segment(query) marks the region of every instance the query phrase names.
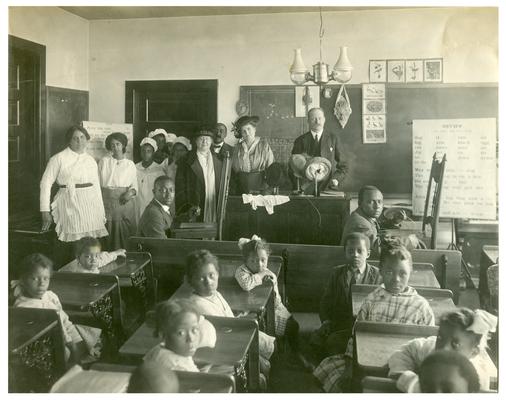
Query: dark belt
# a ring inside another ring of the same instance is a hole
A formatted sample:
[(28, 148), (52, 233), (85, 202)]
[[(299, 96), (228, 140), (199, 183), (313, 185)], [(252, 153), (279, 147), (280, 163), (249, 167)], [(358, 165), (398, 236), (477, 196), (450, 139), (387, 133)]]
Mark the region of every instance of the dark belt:
[[(82, 184), (75, 184), (75, 188), (84, 188), (93, 186), (93, 184), (91, 183), (84, 183)], [(67, 185), (58, 185), (59, 188), (67, 188)]]

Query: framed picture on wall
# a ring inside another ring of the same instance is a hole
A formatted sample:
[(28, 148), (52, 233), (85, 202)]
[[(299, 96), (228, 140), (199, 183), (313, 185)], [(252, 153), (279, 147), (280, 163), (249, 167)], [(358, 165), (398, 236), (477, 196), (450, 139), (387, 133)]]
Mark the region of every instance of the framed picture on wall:
[(369, 63), (369, 82), (376, 83), (374, 82), (379, 82), (381, 83), (386, 82), (387, 76), (386, 64), (386, 60), (370, 60)]
[(406, 72), (405, 70), (406, 78), (406, 83), (423, 82), (424, 60), (422, 59), (409, 59), (411, 60), (406, 60), (405, 64)]
[(405, 83), (405, 60), (387, 60), (387, 81), (390, 83)]
[(443, 58), (436, 58), (434, 59), (424, 59), (424, 82), (443, 82)]
[(363, 143), (366, 144), (382, 143), (386, 143), (386, 115), (363, 115), (362, 123), (362, 127)]

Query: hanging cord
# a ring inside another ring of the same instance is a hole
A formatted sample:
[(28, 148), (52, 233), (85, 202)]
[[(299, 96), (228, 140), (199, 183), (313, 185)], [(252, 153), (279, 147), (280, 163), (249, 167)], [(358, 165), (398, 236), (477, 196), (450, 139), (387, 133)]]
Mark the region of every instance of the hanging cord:
[(323, 37), (325, 32), (323, 26), (322, 8), (320, 7), (319, 6), (320, 22), (319, 38), (320, 42), (320, 62), (322, 62), (322, 47)]

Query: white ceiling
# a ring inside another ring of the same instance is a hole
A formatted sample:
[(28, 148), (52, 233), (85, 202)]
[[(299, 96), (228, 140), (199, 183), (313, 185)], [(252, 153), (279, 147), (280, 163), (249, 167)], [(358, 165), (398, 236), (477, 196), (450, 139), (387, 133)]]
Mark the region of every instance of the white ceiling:
[[(164, 7), (160, 6), (142, 7), (138, 6), (124, 7), (101, 6), (79, 7), (67, 7), (60, 7), (60, 8), (88, 20), (114, 19), (150, 18), (173, 17), (200, 16), (227, 15), (256, 14), (275, 13), (310, 12), (318, 12), (320, 7), (287, 7), (283, 6), (277, 7), (221, 7), (217, 6), (211, 7), (198, 7), (180, 6)], [(322, 7), (322, 11), (349, 11), (398, 8), (408, 8), (406, 7)]]

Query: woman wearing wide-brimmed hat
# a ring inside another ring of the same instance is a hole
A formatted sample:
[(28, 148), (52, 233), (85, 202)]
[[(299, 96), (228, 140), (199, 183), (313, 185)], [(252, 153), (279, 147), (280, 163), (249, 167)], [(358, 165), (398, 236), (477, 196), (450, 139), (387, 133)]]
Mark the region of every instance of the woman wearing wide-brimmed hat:
[(222, 162), (211, 150), (214, 135), (211, 128), (207, 127), (203, 127), (195, 132), (194, 139), (195, 146), (186, 156), (178, 161), (176, 175), (175, 197), (176, 211), (176, 216), (181, 216), (198, 207), (200, 212), (196, 219), (197, 222), (216, 222), (218, 197), (221, 178)]
[(259, 117), (255, 116), (241, 116), (234, 124), (234, 134), (240, 141), (236, 147), (232, 156), (232, 180), (234, 181), (235, 191), (239, 193), (247, 193), (261, 190), (265, 187), (264, 174), (265, 170), (274, 162), (274, 156), (267, 139), (256, 136), (257, 125), (259, 121)]

